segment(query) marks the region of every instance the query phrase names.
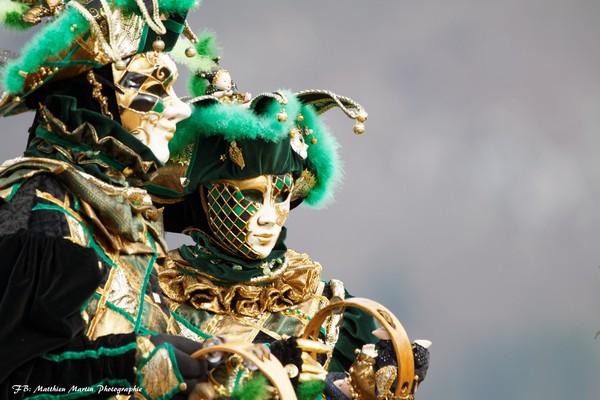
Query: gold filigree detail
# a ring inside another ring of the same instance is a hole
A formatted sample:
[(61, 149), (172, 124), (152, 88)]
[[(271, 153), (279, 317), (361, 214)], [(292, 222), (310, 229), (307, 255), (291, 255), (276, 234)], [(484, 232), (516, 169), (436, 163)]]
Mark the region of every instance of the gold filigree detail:
[(137, 347), (136, 358), (136, 365), (144, 364), (138, 371), (142, 378), (140, 383), (151, 398), (161, 398), (171, 392), (174, 388), (179, 386), (181, 382), (178, 379), (167, 348), (163, 347), (155, 351), (155, 348), (148, 337), (142, 336), (138, 336), (136, 340)]
[(397, 377), (397, 368), (391, 365), (380, 368), (375, 374), (375, 378), (377, 393), (377, 399), (382, 400), (395, 399), (394, 395), (391, 391), (393, 384)]
[(106, 116), (111, 119), (114, 118), (112, 114), (108, 109), (108, 98), (102, 94), (102, 85), (96, 80), (94, 72), (91, 69), (86, 75), (88, 82), (93, 86), (92, 93), (92, 97), (99, 102), (102, 114)]
[(295, 181), (291, 200), (293, 201), (307, 197), (316, 184), (317, 180), (314, 174), (309, 171), (310, 170), (304, 169), (300, 177)]
[(375, 382), (374, 369), (375, 359), (363, 353), (360, 353), (352, 365), (349, 370), (349, 382), (351, 393), (353, 399), (372, 400), (376, 400), (375, 389)]
[(243, 170), (245, 166), (245, 163), (243, 155), (242, 150), (239, 146), (238, 148), (236, 141), (232, 141), (230, 144), (229, 151), (229, 158), (233, 163), (237, 165)]

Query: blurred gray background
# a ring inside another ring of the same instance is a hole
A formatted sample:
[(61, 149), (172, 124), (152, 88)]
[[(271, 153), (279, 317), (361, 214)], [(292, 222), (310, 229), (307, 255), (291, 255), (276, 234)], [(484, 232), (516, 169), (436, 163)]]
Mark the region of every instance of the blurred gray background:
[[(558, 399), (597, 400), (600, 396), (600, 340), (593, 337), (600, 328), (600, 55), (598, 44), (600, 1), (508, 0), (497, 2), (480, 0), (358, 1), (206, 0), (192, 16), (193, 29), (213, 28), (224, 50), (221, 64), (231, 72), (240, 89), (254, 94), (284, 88), (295, 90), (323, 88), (354, 98), (370, 112), (365, 135), (357, 136), (352, 133), (353, 122), (337, 111), (326, 113), (326, 120), (341, 142), (346, 176), (335, 205), (324, 210), (298, 209), (290, 215), (288, 246), (308, 253), (324, 266), (324, 277), (342, 279), (354, 295), (371, 298), (385, 304), (398, 316), (412, 339), (425, 338), (433, 341), (431, 369), (417, 399), (453, 400)], [(21, 153), (32, 113), (0, 121), (4, 133), (0, 154), (5, 160)], [(18, 50), (22, 39), (18, 35), (3, 33), (1, 47)], [(171, 234), (168, 242), (177, 246), (183, 238)], [(186, 93), (183, 81), (178, 92)]]

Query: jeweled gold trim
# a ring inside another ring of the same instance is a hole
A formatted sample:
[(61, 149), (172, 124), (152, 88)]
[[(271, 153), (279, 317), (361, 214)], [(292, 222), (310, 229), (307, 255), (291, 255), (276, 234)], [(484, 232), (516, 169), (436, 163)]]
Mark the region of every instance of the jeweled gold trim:
[(240, 283), (226, 286), (217, 285), (210, 280), (201, 276), (193, 276), (186, 272), (200, 272), (193, 269), (186, 261), (181, 259), (177, 253), (173, 254), (175, 258), (173, 267), (159, 273), (159, 281), (164, 293), (171, 299), (179, 303), (188, 302), (196, 308), (211, 311), (217, 313), (230, 313), (252, 317), (256, 317), (265, 312), (278, 312), (286, 310), (291, 306), (306, 301), (319, 288), (321, 267), (318, 263), (313, 262), (307, 255), (288, 250), (286, 257), (287, 268), (277, 271), (279, 278), (268, 277), (272, 280), (267, 286), (257, 286), (255, 282)]

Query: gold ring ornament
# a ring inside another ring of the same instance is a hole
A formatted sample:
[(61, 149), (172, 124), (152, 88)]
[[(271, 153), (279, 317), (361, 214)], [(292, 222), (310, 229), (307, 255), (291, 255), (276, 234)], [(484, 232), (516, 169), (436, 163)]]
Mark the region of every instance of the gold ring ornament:
[(293, 387), (289, 379), (288, 373), (286, 369), (279, 361), (276, 357), (272, 355), (264, 345), (233, 341), (211, 346), (206, 346), (192, 354), (192, 357), (198, 359), (202, 358), (209, 359), (211, 354), (218, 353), (223, 353), (240, 356), (247, 363), (256, 367), (268, 380), (275, 390), (277, 395), (280, 400), (296, 400), (297, 398)]
[[(400, 322), (386, 307), (375, 301), (363, 298), (351, 298), (344, 300), (331, 302), (315, 314), (305, 328), (302, 338), (317, 340), (322, 325), (331, 315), (343, 313), (346, 307), (357, 308), (367, 312), (377, 320), (381, 326), (388, 334), (395, 350), (398, 365), (396, 374), (388, 368), (379, 370), (383, 372), (378, 374), (372, 369), (364, 368), (368, 363), (367, 356), (359, 352), (357, 360), (350, 369), (349, 375), (353, 398), (359, 398), (363, 400), (378, 399), (410, 400), (414, 398), (414, 393), (419, 380), (415, 376), (413, 354), (411, 343), (405, 330)], [(390, 389), (396, 377), (397, 382), (395, 390), (391, 397), (376, 396), (376, 387), (381, 391)], [(317, 352), (308, 352), (315, 360), (317, 356)]]

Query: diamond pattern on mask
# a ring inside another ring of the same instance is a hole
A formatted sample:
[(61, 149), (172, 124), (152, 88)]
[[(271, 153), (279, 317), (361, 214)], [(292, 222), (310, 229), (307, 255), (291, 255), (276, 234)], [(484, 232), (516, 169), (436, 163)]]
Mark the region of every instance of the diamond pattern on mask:
[(239, 190), (238, 188), (233, 185), (224, 183), (216, 183), (208, 187), (207, 195), (208, 217), (211, 228), (216, 237), (220, 240), (223, 247), (231, 253), (237, 255), (241, 255), (247, 258), (256, 259), (259, 255), (250, 248), (246, 243), (246, 237), (248, 233), (247, 225), (253, 214), (257, 211), (258, 205), (247, 200)]

